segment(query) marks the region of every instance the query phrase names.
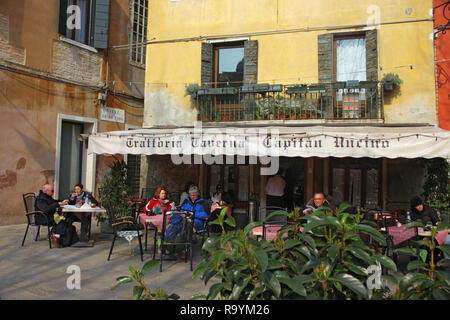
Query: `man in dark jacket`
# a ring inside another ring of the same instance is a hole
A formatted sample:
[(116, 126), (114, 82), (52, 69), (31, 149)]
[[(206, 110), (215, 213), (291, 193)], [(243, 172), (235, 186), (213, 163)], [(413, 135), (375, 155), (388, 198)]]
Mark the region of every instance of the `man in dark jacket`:
[(411, 206), (411, 220), (415, 221), (420, 222), (425, 225), (429, 224), (436, 225), (436, 223), (440, 221), (440, 219), (436, 211), (432, 208), (428, 206), (423, 204), (423, 200), (420, 197), (416, 196), (412, 198), (410, 202)]
[(47, 216), (46, 220), (42, 215), (35, 215), (35, 223), (41, 225), (47, 225), (47, 221), (48, 221), (51, 226), (55, 224), (54, 218), (54, 214), (58, 208), (62, 205), (66, 205), (68, 202), (68, 200), (61, 201), (53, 199), (54, 187), (49, 184), (45, 184), (39, 194), (36, 198), (35, 204), (35, 208), (37, 211), (41, 211)]
[(303, 211), (304, 214), (309, 214), (316, 211), (317, 210), (321, 207), (327, 207), (331, 209), (334, 213), (334, 211), (336, 207), (330, 197), (329, 195), (327, 198), (323, 192), (316, 192), (313, 197), (306, 205), (304, 210)]

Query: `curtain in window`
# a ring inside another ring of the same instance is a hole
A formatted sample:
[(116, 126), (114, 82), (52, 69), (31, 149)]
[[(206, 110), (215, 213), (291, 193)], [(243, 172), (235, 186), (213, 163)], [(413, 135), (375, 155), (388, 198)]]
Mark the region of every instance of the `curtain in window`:
[(336, 52), (337, 69), (336, 80), (339, 81), (355, 80), (364, 81), (366, 80), (366, 42), (364, 38), (359, 39), (354, 39), (336, 40)]
[[(81, 43), (88, 44), (89, 23), (90, 7), (90, 0), (68, 0), (68, 6), (75, 5), (79, 7), (81, 15), (80, 19), (81, 23), (81, 28), (72, 30), (67, 27), (66, 34), (66, 38), (72, 39)], [(73, 12), (69, 14), (74, 14)]]
[[(354, 80), (365, 81), (366, 79), (366, 42), (364, 38), (358, 39), (345, 39), (336, 41), (336, 81), (342, 81)], [(359, 105), (361, 101), (365, 100), (365, 89), (353, 88), (355, 89), (340, 89), (337, 93), (337, 100), (342, 103), (343, 118), (360, 118), (360, 110)]]

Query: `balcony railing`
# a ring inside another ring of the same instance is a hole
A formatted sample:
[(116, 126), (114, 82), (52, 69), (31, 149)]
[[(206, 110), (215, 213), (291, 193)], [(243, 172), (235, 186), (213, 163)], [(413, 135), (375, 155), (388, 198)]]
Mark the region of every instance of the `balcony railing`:
[(199, 120), (216, 122), (223, 121), (281, 120), (324, 119), (334, 120), (359, 119), (383, 119), (382, 89), (380, 83), (376, 81), (348, 81), (325, 84), (301, 85), (277, 85), (261, 84), (238, 87), (214, 88), (201, 88), (194, 95), (194, 102), (197, 107)]

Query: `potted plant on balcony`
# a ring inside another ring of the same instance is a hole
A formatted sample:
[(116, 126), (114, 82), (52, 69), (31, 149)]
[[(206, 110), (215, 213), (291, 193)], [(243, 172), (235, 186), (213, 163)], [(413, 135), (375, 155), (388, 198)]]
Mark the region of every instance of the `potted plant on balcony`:
[(392, 73), (388, 73), (384, 75), (381, 81), (383, 84), (384, 89), (390, 91), (398, 88), (403, 82), (398, 75), (399, 74)]
[(183, 96), (187, 96), (190, 95), (193, 99), (197, 98), (197, 92), (200, 88), (199, 84), (197, 83), (189, 83), (186, 87), (185, 91), (185, 95)]

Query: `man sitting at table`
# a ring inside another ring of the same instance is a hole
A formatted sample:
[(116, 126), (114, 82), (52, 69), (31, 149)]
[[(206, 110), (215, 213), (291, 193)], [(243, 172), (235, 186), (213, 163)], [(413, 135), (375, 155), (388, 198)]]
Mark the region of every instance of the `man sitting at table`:
[(440, 221), (440, 219), (436, 211), (432, 208), (426, 205), (424, 205), (423, 201), (419, 196), (415, 196), (410, 200), (411, 208), (411, 220), (414, 221), (420, 222), (425, 225), (436, 225), (436, 223)]
[(35, 223), (39, 225), (47, 225), (47, 220), (51, 225), (55, 225), (54, 216), (55, 212), (59, 207), (68, 203), (67, 199), (62, 201), (53, 199), (54, 189), (52, 185), (48, 184), (44, 184), (37, 197), (35, 201), (35, 207), (37, 211), (42, 211), (47, 217), (47, 219), (41, 215), (35, 215)]
[(334, 213), (335, 207), (335, 206), (331, 200), (332, 199), (328, 200), (323, 192), (316, 192), (311, 200), (309, 200), (305, 207), (303, 211), (304, 214), (309, 214), (316, 211), (321, 207), (326, 207), (330, 208)]
[[(200, 194), (199, 190), (195, 185), (189, 189), (189, 197), (185, 199), (179, 210), (190, 213), (195, 212), (194, 227), (194, 232), (202, 231), (205, 225), (205, 219), (209, 218), (210, 214), (207, 202), (204, 199), (200, 198)], [(166, 239), (170, 240), (175, 238), (182, 237), (185, 236), (178, 233), (183, 229), (178, 226), (182, 225), (181, 216), (173, 216), (170, 221), (170, 225), (166, 231)], [(181, 255), (181, 259), (185, 259), (186, 255), (186, 248), (183, 248)]]
[(89, 202), (95, 205), (96, 206), (98, 205), (98, 201), (93, 197), (91, 193), (83, 190), (83, 185), (81, 184), (76, 184), (74, 188), (75, 192), (70, 195), (68, 204), (71, 205), (81, 204), (81, 205), (87, 202)]

